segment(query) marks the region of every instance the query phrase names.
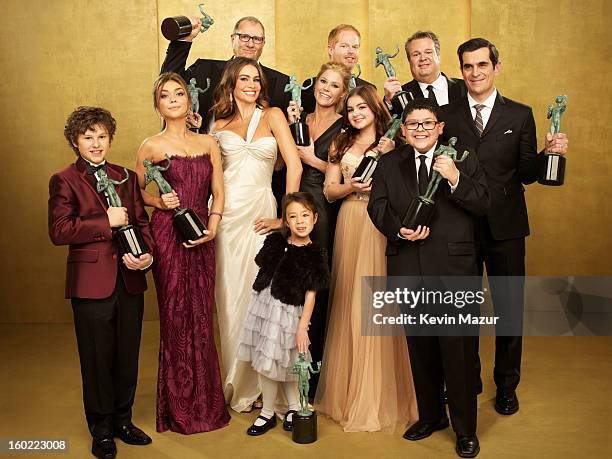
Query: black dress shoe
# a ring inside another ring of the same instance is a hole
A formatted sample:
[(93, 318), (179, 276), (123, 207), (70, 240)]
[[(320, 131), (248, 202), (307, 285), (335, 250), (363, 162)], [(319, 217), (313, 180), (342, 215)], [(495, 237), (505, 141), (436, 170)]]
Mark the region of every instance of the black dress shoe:
[(92, 449), (91, 451), (94, 456), (99, 459), (115, 459), (117, 451), (115, 442), (111, 436), (106, 437), (94, 438), (92, 444)]
[(449, 426), (449, 422), (446, 416), (437, 422), (431, 423), (426, 423), (418, 421), (413, 425), (404, 433), (403, 438), (412, 441), (416, 441), (430, 436), (433, 432), (445, 429)]
[[(292, 431), (293, 429), (293, 422), (294, 418), (297, 414), (297, 410), (290, 410), (285, 414), (285, 418), (283, 422), (283, 429), (286, 431)], [(292, 415), (291, 421), (286, 420), (291, 413)]]
[(276, 415), (274, 413), (270, 419), (269, 419), (261, 415), (256, 418), (266, 421), (264, 422), (266, 423), (260, 426), (255, 425), (255, 423), (250, 426), (247, 430), (247, 434), (251, 436), (257, 436), (261, 435), (265, 433), (269, 430), (277, 425)]
[(499, 414), (506, 415), (511, 415), (515, 413), (519, 410), (519, 403), (515, 391), (508, 393), (504, 393), (498, 392), (496, 396), (495, 405), (495, 409)]
[(473, 458), (477, 456), (480, 451), (479, 442), (476, 436), (458, 436), (456, 443), (456, 452), (460, 457), (465, 458)]
[(115, 428), (114, 435), (120, 439), (127, 444), (134, 445), (146, 445), (152, 443), (152, 439), (139, 428), (130, 423), (130, 424)]

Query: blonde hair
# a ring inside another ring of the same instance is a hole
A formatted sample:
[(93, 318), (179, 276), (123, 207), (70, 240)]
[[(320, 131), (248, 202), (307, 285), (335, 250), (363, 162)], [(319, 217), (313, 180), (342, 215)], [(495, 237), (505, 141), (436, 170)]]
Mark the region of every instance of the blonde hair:
[(351, 31), (357, 34), (359, 40), (361, 40), (361, 36), (359, 31), (353, 26), (349, 24), (340, 24), (330, 31), (328, 38), (328, 46), (333, 47), (338, 42), (340, 34), (345, 31)]
[[(330, 61), (322, 65), (315, 79), (315, 83), (319, 79), (322, 74), (329, 70), (335, 72), (339, 74), (342, 80), (342, 87), (343, 93), (347, 94), (350, 80), (352, 76), (351, 72), (348, 67), (343, 64)], [(336, 112), (340, 113), (344, 110), (345, 98), (341, 97), (338, 101), (336, 105)]]

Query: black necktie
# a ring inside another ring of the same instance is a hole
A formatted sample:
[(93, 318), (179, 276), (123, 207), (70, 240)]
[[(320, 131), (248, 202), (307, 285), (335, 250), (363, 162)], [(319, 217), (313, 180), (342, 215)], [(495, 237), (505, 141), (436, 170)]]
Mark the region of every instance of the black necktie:
[(428, 182), (429, 178), (426, 162), (427, 156), (424, 154), (418, 156), (420, 163), (418, 171), (418, 175), (419, 195), (424, 196), (427, 189)]
[(435, 95), (433, 86), (432, 85), (428, 85), (426, 89), (428, 90), (428, 92), (427, 99), (428, 99), (436, 105), (438, 105), (438, 103)]

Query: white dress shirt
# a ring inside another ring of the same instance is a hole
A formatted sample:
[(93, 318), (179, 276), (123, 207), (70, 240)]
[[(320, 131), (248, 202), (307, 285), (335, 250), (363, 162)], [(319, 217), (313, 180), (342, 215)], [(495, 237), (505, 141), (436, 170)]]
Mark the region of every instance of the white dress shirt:
[(483, 123), (483, 130), (485, 129), (488, 121), (490, 117), (497, 95), (497, 91), (495, 88), (491, 95), (483, 102), (478, 102), (470, 96), (469, 91), (467, 96), (473, 121), (475, 120), (476, 114), (476, 109), (473, 107), (478, 104), (484, 105), (485, 107), (481, 109), (481, 115)]
[(426, 99), (429, 93), (427, 87), (431, 84), (433, 87), (433, 91), (439, 106), (446, 105), (449, 103), (448, 88), (448, 81), (441, 72), (438, 77), (433, 83), (427, 83), (417, 82)]

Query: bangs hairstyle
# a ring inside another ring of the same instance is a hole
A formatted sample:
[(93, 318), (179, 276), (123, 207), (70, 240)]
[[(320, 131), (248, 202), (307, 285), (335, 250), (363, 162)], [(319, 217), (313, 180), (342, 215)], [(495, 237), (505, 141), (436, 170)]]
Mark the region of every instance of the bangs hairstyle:
[(345, 31), (350, 31), (355, 32), (358, 37), (361, 41), (361, 35), (357, 28), (349, 24), (340, 24), (330, 31), (328, 38), (328, 46), (334, 47), (337, 42), (338, 42), (340, 34)]
[(185, 81), (180, 75), (174, 72), (167, 72), (163, 73), (155, 80), (153, 88), (153, 105), (155, 109), (158, 109), (159, 101), (161, 93), (162, 88), (164, 84), (170, 81), (173, 81), (179, 84), (183, 89), (187, 97), (189, 106), (191, 106), (192, 101)]
[(214, 92), (213, 105), (211, 110), (216, 120), (221, 119), (231, 118), (237, 113), (237, 107), (233, 95), (240, 72), (245, 66), (250, 65), (257, 69), (261, 87), (259, 95), (255, 103), (262, 107), (268, 107), (267, 88), (267, 83), (261, 67), (258, 62), (252, 59), (244, 57), (235, 57), (227, 62), (223, 73), (220, 82)]
[(348, 114), (348, 101), (355, 96), (360, 96), (372, 111), (375, 119), (376, 137), (373, 143), (366, 149), (369, 150), (376, 147), (379, 140), (387, 130), (391, 117), (387, 108), (379, 97), (374, 86), (367, 84), (355, 88), (347, 95), (343, 118), (344, 129), (338, 135), (334, 140), (330, 152), (329, 161), (332, 163), (339, 163), (346, 152), (354, 145), (356, 138), (360, 131), (352, 126), (349, 121)]
[[(332, 62), (328, 62), (322, 65), (315, 79), (318, 80), (322, 74), (329, 70), (337, 73), (340, 75), (342, 82), (342, 89), (343, 93), (347, 93), (349, 83), (352, 76), (351, 71), (344, 64)], [(338, 101), (335, 108), (337, 113), (341, 113), (344, 108), (344, 97), (341, 97)]]
[(289, 204), (296, 202), (301, 204), (308, 209), (315, 215), (318, 215), (317, 205), (312, 194), (308, 192), (292, 192), (294, 193), (289, 193), (283, 196), (281, 205), (282, 209), (282, 220), (283, 224), (281, 230), (281, 234), (286, 238), (290, 237), (291, 233), (287, 225), (287, 208)]
[(75, 145), (79, 135), (85, 134), (86, 131), (93, 130), (95, 126), (104, 127), (108, 133), (109, 137), (109, 143), (112, 142), (116, 129), (116, 122), (109, 111), (101, 107), (79, 106), (70, 114), (65, 124), (64, 131), (64, 135), (70, 146), (78, 157), (79, 151)]

